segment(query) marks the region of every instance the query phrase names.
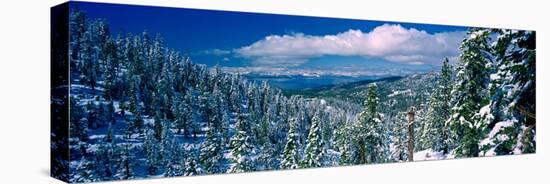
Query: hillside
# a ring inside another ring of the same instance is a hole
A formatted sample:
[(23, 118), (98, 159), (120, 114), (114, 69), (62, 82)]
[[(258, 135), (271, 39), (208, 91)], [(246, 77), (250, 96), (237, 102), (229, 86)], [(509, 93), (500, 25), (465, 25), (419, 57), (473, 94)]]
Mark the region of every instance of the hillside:
[(400, 108), (396, 109), (402, 111), (412, 105), (418, 106), (426, 103), (436, 83), (438, 74), (434, 72), (429, 73), (423, 73), (410, 75), (403, 77), (390, 77), (373, 80), (366, 80), (336, 85), (329, 85), (313, 89), (297, 90), (284, 90), (283, 93), (287, 96), (297, 95), (309, 98), (333, 98), (362, 105), (366, 97), (368, 85), (375, 82), (378, 86), (378, 95), (382, 104), (390, 103), (390, 101), (397, 101), (401, 103)]
[[(189, 57), (165, 46), (161, 35), (152, 38), (146, 33), (111, 36), (108, 24), (102, 20), (89, 19), (84, 12), (76, 11), (70, 13), (70, 105), (70, 115), (69, 160), (53, 159), (53, 161), (68, 162), (71, 171), (68, 177), (70, 182), (86, 182), (141, 178), (197, 175), (382, 163), (406, 161), (414, 153), (406, 154), (409, 139), (414, 139), (414, 151), (419, 159), (441, 159), (529, 153), (536, 151), (534, 33), (505, 30), (473, 29), (462, 43), (460, 61), (455, 65), (443, 58), (440, 72), (422, 73), (412, 75), (338, 84), (297, 91), (284, 91), (265, 81), (252, 81), (242, 76), (223, 72), (219, 66), (209, 67), (194, 61)], [(63, 149), (64, 141), (52, 142), (52, 149)], [(489, 34), (499, 34), (497, 42), (492, 44)], [(52, 168), (54, 172), (62, 169)]]

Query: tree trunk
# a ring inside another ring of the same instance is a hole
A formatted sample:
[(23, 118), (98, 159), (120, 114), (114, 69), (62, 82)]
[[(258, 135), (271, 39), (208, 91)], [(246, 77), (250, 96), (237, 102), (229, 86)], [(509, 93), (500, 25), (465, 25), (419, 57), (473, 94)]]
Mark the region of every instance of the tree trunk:
[(415, 111), (415, 107), (411, 107), (410, 111), (406, 114), (408, 114), (408, 134), (409, 138), (408, 143), (408, 161), (412, 161), (414, 160), (413, 156), (414, 152), (414, 131)]
[(414, 127), (412, 126), (414, 122), (410, 122), (408, 126), (408, 132), (409, 136), (408, 145), (408, 161), (413, 161), (414, 147)]
[(361, 139), (358, 143), (359, 147), (359, 152), (360, 152), (359, 154), (360, 164), (365, 164), (367, 163), (366, 159), (366, 155), (364, 154), (366, 154), (364, 141), (362, 140)]

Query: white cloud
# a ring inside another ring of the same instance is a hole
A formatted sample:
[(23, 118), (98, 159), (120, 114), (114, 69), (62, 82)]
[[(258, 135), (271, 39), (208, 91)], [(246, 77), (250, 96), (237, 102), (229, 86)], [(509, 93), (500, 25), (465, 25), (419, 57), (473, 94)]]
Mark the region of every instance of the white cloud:
[(296, 66), (305, 63), (308, 59), (326, 55), (349, 56), (361, 56), (382, 58), (389, 61), (413, 64), (440, 64), (444, 57), (457, 57), (460, 43), (465, 33), (460, 31), (454, 32), (445, 32), (430, 34), (425, 31), (412, 28), (407, 29), (399, 25), (393, 25), (385, 24), (374, 29), (366, 34), (360, 30), (351, 30), (333, 35), (317, 36), (305, 35), (300, 33), (289, 35), (271, 35), (250, 45), (234, 50), (237, 55), (246, 58), (251, 59), (253, 65), (259, 65)]

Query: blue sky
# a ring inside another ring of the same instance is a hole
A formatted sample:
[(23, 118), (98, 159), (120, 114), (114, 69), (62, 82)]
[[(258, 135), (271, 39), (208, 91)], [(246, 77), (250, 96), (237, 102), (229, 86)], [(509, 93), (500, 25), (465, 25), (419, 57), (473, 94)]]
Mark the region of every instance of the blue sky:
[(91, 3), (77, 2), (75, 7), (86, 12), (89, 17), (105, 19), (109, 24), (113, 35), (130, 33), (139, 34), (145, 30), (151, 35), (161, 34), (168, 47), (189, 55), (194, 62), (212, 66), (218, 63), (227, 72), (279, 74), (312, 73), (342, 75), (400, 75), (437, 69), (444, 57), (449, 57), (454, 61), (458, 55), (458, 46), (466, 31), (465, 27), (389, 22), (294, 16), (190, 9)]

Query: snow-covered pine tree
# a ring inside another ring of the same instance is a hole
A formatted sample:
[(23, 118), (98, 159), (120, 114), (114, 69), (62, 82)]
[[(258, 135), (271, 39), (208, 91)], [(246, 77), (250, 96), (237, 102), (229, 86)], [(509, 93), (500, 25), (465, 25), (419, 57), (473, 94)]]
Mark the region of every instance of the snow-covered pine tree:
[(262, 145), (260, 151), (259, 149), (259, 154), (257, 159), (256, 160), (256, 168), (254, 169), (261, 170), (265, 170), (278, 169), (280, 165), (280, 154), (277, 153), (275, 148), (271, 141), (268, 141)]
[(195, 149), (196, 148), (192, 148), (191, 152), (188, 154), (185, 166), (184, 176), (191, 176), (203, 174), (202, 169), (197, 160), (197, 155)]
[(324, 145), (325, 149), (332, 148), (333, 146), (334, 140), (333, 140), (335, 129), (334, 131), (334, 127), (335, 127), (333, 122), (337, 122), (337, 120), (332, 119), (332, 118), (329, 114), (331, 113), (323, 113), (321, 120), (320, 126), (321, 130), (321, 139)]
[(90, 31), (94, 33), (91, 35), (94, 45), (92, 52), (93, 60), (95, 61), (94, 64), (95, 65), (93, 69), (95, 74), (96, 79), (96, 83), (91, 86), (93, 90), (96, 85), (102, 74), (105, 70), (106, 62), (106, 53), (105, 46), (107, 41), (110, 40), (109, 32), (110, 32), (108, 24), (101, 20), (92, 20), (90, 26)]
[(359, 153), (359, 164), (376, 163), (386, 162), (388, 149), (386, 144), (385, 144), (387, 132), (383, 123), (383, 115), (377, 111), (379, 100), (377, 94), (377, 83), (373, 83), (368, 85), (367, 99), (366, 97), (364, 104), (364, 110), (360, 113), (358, 121), (355, 126), (354, 131), (357, 141), (356, 141)]
[(407, 152), (408, 148), (408, 143), (407, 145), (408, 138), (407, 123), (408, 125), (407, 113), (405, 112), (400, 112), (396, 114), (396, 115), (393, 119), (392, 134), (391, 138), (392, 138), (391, 148), (392, 152), (391, 153), (390, 158), (395, 161), (406, 161), (408, 158)]
[(271, 124), (270, 119), (269, 113), (264, 113), (257, 130), (257, 134), (258, 142), (259, 146), (263, 146), (268, 143), (270, 142), (268, 135), (269, 133), (270, 128), (269, 128)]
[(348, 143), (351, 141), (349, 140), (345, 140), (343, 144), (340, 149), (340, 152), (339, 165), (344, 166), (349, 165), (353, 163), (354, 163), (352, 155), (352, 151), (350, 145), (352, 143)]
[(144, 141), (144, 147), (146, 154), (147, 166), (147, 170), (149, 175), (157, 175), (159, 171), (162, 164), (163, 155), (159, 152), (161, 149), (160, 147), (162, 146), (158, 140), (155, 137), (154, 131), (150, 130), (148, 130), (146, 134), (146, 137)]
[(179, 133), (180, 135), (183, 130), (183, 135), (188, 138), (191, 134), (190, 135), (191, 126), (194, 122), (193, 121), (193, 110), (191, 104), (191, 99), (192, 97), (190, 93), (186, 93), (183, 98), (176, 103), (177, 104), (177, 110), (173, 110), (175, 111), (176, 119), (175, 124), (176, 122), (176, 127), (178, 130), (178, 135)]
[(196, 103), (200, 100), (196, 99), (199, 97), (192, 94), (196, 93), (196, 91), (192, 88), (189, 88), (187, 94), (186, 94), (189, 98), (190, 100), (189, 107), (192, 111), (191, 112), (191, 116), (192, 120), (190, 125), (189, 126), (189, 133), (192, 134), (193, 140), (197, 140), (196, 139), (201, 127), (200, 126), (200, 122), (197, 117), (198, 117), (198, 110), (200, 106), (200, 105)]
[(154, 136), (157, 140), (157, 141), (161, 142), (163, 140), (163, 136), (164, 132), (163, 131), (165, 130), (163, 120), (161, 119), (161, 115), (162, 116), (160, 112), (156, 112), (154, 118), (154, 124), (153, 126)]
[[(225, 172), (224, 161), (225, 163), (223, 152), (225, 148), (222, 142), (222, 137), (219, 126), (221, 120), (217, 118), (210, 118), (211, 123), (208, 123), (208, 128), (206, 136), (206, 140), (201, 144), (199, 160), (204, 169), (205, 173), (220, 173)], [(219, 122), (212, 122), (217, 121)]]
[(113, 148), (112, 143), (108, 142), (104, 143), (100, 143), (98, 149), (95, 154), (96, 154), (96, 156), (97, 164), (102, 167), (96, 167), (95, 169), (98, 175), (100, 176), (99, 179), (105, 181), (111, 180), (114, 174), (113, 164), (112, 159), (113, 161)]
[(314, 114), (312, 119), (311, 128), (309, 129), (309, 133), (307, 139), (307, 143), (306, 145), (303, 159), (300, 165), (301, 168), (305, 168), (318, 167), (322, 166), (326, 152), (323, 141), (321, 137), (320, 124), (321, 124), (319, 114), (318, 112)]
[(164, 152), (163, 154), (166, 159), (165, 165), (166, 164), (165, 168), (164, 176), (172, 177), (173, 176), (180, 176), (184, 175), (185, 168), (185, 156), (181, 150), (183, 150), (183, 149), (178, 142), (177, 142), (175, 137), (170, 133), (170, 134), (168, 134), (166, 139), (163, 144)]
[(291, 114), (296, 114), (297, 123), (296, 128), (296, 132), (298, 136), (298, 142), (301, 146), (306, 144), (308, 132), (311, 127), (312, 122), (312, 118), (310, 118), (309, 114), (305, 108), (300, 108), (305, 106), (302, 101), (296, 99), (299, 97), (291, 97), (292, 102), (290, 103), (292, 107), (291, 109), (290, 107)]
[(214, 88), (213, 94), (216, 99), (217, 97), (217, 112), (219, 116), (220, 120), (219, 128), (222, 140), (222, 144), (226, 147), (229, 145), (230, 141), (230, 130), (229, 123), (230, 119), (229, 112), (229, 108), (226, 103), (227, 99), (225, 99), (220, 87), (216, 85)]
[[(414, 152), (428, 149), (430, 148), (429, 143), (424, 136), (425, 130), (430, 129), (430, 125), (426, 123), (426, 119), (430, 118), (427, 114), (428, 108), (428, 106), (422, 103), (420, 103), (415, 109), (414, 123), (412, 129), (413, 127), (414, 132), (413, 133), (414, 144), (413, 149)], [(409, 109), (409, 111), (407, 113), (411, 111)]]
[(203, 92), (200, 98), (201, 104), (200, 108), (202, 112), (202, 118), (207, 121), (207, 126), (215, 130), (219, 140), (221, 141), (221, 145), (225, 148), (229, 142), (229, 120), (227, 108), (224, 104), (225, 104), (225, 100), (223, 99), (223, 95), (220, 90), (219, 86), (215, 85), (211, 88), (212, 92)]
[(88, 117), (87, 115), (88, 128), (94, 129), (98, 128), (98, 114), (97, 109), (95, 103), (96, 102), (89, 101), (86, 106), (86, 110)]
[(489, 42), (490, 38), (490, 30), (481, 28), (472, 28), (468, 33), (467, 37), (463, 41), (460, 47), (461, 51), (460, 58), (457, 68), (457, 74), (451, 94), (452, 100), (451, 116), (447, 122), (450, 125), (453, 141), (450, 146), (456, 146), (456, 157), (477, 157), (480, 150), (478, 144), (484, 133), (483, 130), (487, 125), (484, 121), (480, 121), (476, 114), (481, 107), (485, 106), (488, 102), (487, 93), (487, 86), (489, 82), (489, 75), (492, 68), (492, 61), (493, 57), (491, 53)]
[(480, 109), (479, 114), (488, 124), (487, 128), (491, 131), (480, 144), (483, 155), (497, 155), (530, 153), (534, 153), (536, 144), (534, 135), (536, 130), (535, 112), (536, 96), (535, 80), (536, 48), (534, 31), (504, 30), (493, 30), (494, 33), (498, 35), (496, 42), (492, 45), (495, 52), (496, 73), (491, 74), (491, 79), (490, 90), (491, 100), (489, 104)]
[(103, 113), (105, 113), (105, 121), (107, 125), (110, 125), (111, 123), (116, 121), (115, 116), (116, 113), (115, 110), (114, 102), (111, 99), (108, 104), (107, 103), (105, 109), (107, 110)]
[(282, 157), (281, 166), (279, 166), (283, 169), (294, 169), (298, 168), (299, 164), (299, 158), (297, 138), (298, 138), (296, 132), (296, 118), (294, 117), (290, 117), (288, 121), (289, 126), (289, 130), (287, 136), (287, 140), (284, 149)]
[(80, 35), (80, 39), (75, 41), (79, 42), (77, 45), (77, 60), (80, 74), (79, 78), (82, 84), (89, 86), (94, 91), (96, 86), (97, 80), (98, 58), (96, 51), (94, 36), (94, 32), (93, 27), (95, 23), (91, 23), (88, 19), (84, 17), (83, 25), (82, 23), (83, 28), (79, 28), (83, 31)]
[(117, 52), (116, 50), (117, 48), (114, 41), (110, 38), (104, 45), (106, 61), (105, 72), (103, 73), (104, 77), (104, 85), (103, 96), (105, 99), (112, 100), (114, 96), (116, 88), (116, 83), (117, 73), (116, 69), (118, 61), (118, 57), (116, 56)]
[(125, 72), (121, 69), (124, 67), (129, 63), (128, 60), (128, 46), (126, 42), (126, 38), (120, 35), (118, 35), (115, 41), (116, 53), (117, 54), (114, 56), (118, 57), (112, 61), (116, 60), (118, 62), (114, 63), (113, 63), (115, 69), (116, 70), (112, 72), (115, 74), (113, 84), (112, 95), (112, 99), (121, 101), (124, 97), (123, 93), (124, 93), (125, 89), (129, 89), (125, 86), (129, 83), (126, 81), (128, 72)]
[(134, 115), (134, 119), (132, 127), (133, 127), (133, 131), (139, 134), (141, 134), (143, 131), (143, 126), (144, 120), (141, 118), (143, 118), (140, 111), (138, 111), (137, 114)]
[(121, 161), (120, 162), (121, 166), (119, 167), (120, 169), (118, 176), (119, 178), (127, 180), (128, 179), (134, 178), (135, 175), (134, 170), (134, 165), (132, 161), (134, 158), (131, 153), (130, 146), (128, 142), (124, 143), (122, 143), (118, 149), (119, 149)]
[(139, 91), (139, 77), (136, 75), (135, 75), (131, 77), (129, 81), (129, 91), (128, 93), (129, 97), (128, 106), (128, 110), (134, 115), (140, 114), (141, 108), (139, 105), (139, 101), (138, 97)]
[(71, 42), (69, 44), (70, 49), (69, 50), (70, 55), (71, 67), (76, 74), (81, 72), (80, 68), (82, 67), (80, 58), (81, 58), (80, 52), (82, 43), (81, 40), (83, 35), (86, 31), (87, 23), (87, 18), (86, 14), (82, 11), (78, 10), (70, 11), (69, 18), (69, 29), (70, 27), (69, 33), (71, 38)]
[(113, 128), (112, 121), (109, 125), (104, 141), (108, 143), (113, 143), (115, 136), (114, 138)]
[(242, 103), (242, 96), (239, 83), (237, 77), (233, 77), (233, 79), (230, 85), (229, 94), (229, 104), (231, 105), (230, 108), (232, 112), (237, 112), (240, 107), (239, 107)]
[(351, 143), (352, 139), (349, 135), (350, 130), (351, 126), (346, 123), (342, 124), (340, 124), (337, 129), (335, 135), (336, 142), (338, 146), (338, 151), (340, 152), (339, 165), (344, 166), (344, 165), (348, 165), (354, 163), (352, 160), (352, 146), (353, 144)]
[(237, 112), (236, 133), (233, 137), (231, 141), (231, 154), (235, 163), (230, 170), (231, 173), (240, 172), (253, 171), (255, 165), (254, 161), (254, 157), (253, 157), (256, 152), (255, 145), (251, 141), (251, 129), (250, 124), (240, 112)]
[(161, 103), (160, 104), (161, 111), (163, 114), (165, 118), (172, 120), (173, 118), (172, 107), (174, 92), (173, 84), (172, 82), (174, 77), (171, 71), (172, 65), (168, 62), (165, 61), (162, 67), (162, 71), (157, 86), (157, 91), (159, 95)]
[(70, 101), (70, 116), (71, 114), (70, 121), (70, 134), (71, 138), (78, 138), (79, 141), (87, 141), (88, 135), (87, 128), (88, 130), (87, 120), (83, 119), (85, 113), (84, 109), (80, 106), (79, 102), (80, 102), (79, 98), (75, 96), (71, 96)]
[(267, 81), (263, 81), (261, 85), (258, 87), (260, 88), (259, 103), (260, 109), (262, 116), (265, 116), (265, 114), (268, 110), (270, 98), (270, 87), (267, 83)]
[[(282, 92), (278, 91), (273, 93), (274, 95), (271, 109), (273, 109), (273, 113), (270, 117), (277, 117), (272, 119), (273, 125), (271, 130), (269, 136), (272, 141), (274, 145), (276, 145), (277, 152), (281, 153), (288, 140), (288, 136), (289, 126), (292, 124), (288, 122), (289, 116), (286, 109), (290, 106), (287, 102), (285, 97), (280, 93)], [(298, 117), (293, 117), (294, 119), (292, 123), (294, 133), (295, 138), (294, 138), (296, 145), (301, 145), (299, 142), (299, 137), (297, 129)], [(300, 153), (299, 149), (297, 149), (297, 152)]]
[(450, 118), (450, 105), (452, 86), (452, 68), (447, 57), (443, 62), (438, 78), (436, 87), (432, 93), (428, 103), (428, 108), (425, 117), (424, 125), (419, 142), (423, 143), (423, 148), (430, 148), (435, 151), (443, 151), (444, 155), (450, 151), (448, 145), (450, 139), (449, 135), (450, 129), (445, 122)]
[(258, 89), (255, 83), (251, 82), (247, 84), (247, 95), (248, 103), (247, 108), (249, 113), (248, 118), (252, 128), (253, 136), (255, 140), (252, 141), (257, 144), (258, 132), (258, 126), (260, 123), (260, 117), (261, 113), (259, 108), (260, 108), (259, 98), (260, 98), (258, 93), (259, 93)]
[(90, 156), (85, 156), (81, 157), (80, 161), (78, 162), (79, 164), (76, 168), (75, 172), (77, 176), (72, 177), (76, 179), (77, 180), (73, 182), (89, 182), (100, 181), (101, 179), (100, 175), (95, 171), (98, 166), (95, 160), (95, 155), (88, 155)]

